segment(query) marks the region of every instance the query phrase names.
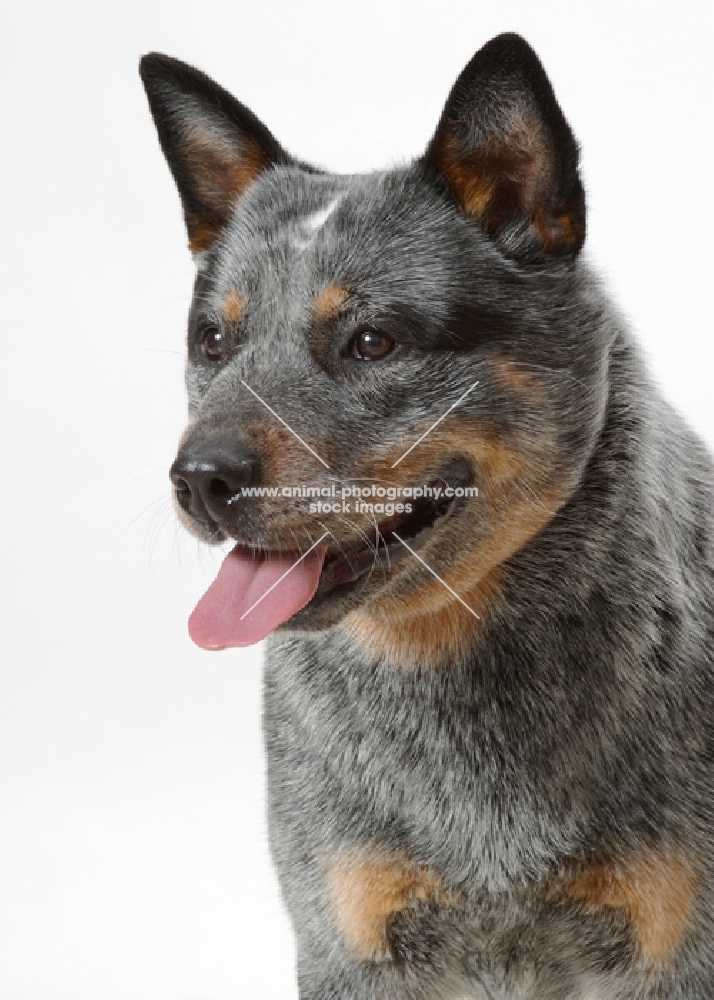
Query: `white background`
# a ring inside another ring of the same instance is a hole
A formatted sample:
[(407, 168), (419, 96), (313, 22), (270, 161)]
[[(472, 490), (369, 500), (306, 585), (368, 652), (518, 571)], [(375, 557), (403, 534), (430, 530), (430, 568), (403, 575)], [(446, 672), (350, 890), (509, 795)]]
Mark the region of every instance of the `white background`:
[(0, 702), (0, 1000), (208, 1000), (294, 997), (292, 940), (266, 853), (260, 719), (260, 649), (209, 654), (189, 644), (186, 616), (216, 570), (218, 556), (178, 532), (171, 512), (166, 474), (184, 419), (181, 355), (192, 274), (176, 193), (158, 146), (136, 70), (139, 54), (156, 48), (199, 65), (255, 110), (290, 151), (340, 171), (385, 165), (422, 151), (453, 80), (476, 48), (501, 30), (519, 30), (536, 46), (581, 143), (590, 214), (588, 251), (641, 337), (663, 389), (708, 440), (713, 441), (711, 300), (712, 168), (712, 25), (707, 2), (432, 2), (172, 2), (4, 4), (0, 28), (2, 111), (0, 208), (2, 405), (2, 688)]

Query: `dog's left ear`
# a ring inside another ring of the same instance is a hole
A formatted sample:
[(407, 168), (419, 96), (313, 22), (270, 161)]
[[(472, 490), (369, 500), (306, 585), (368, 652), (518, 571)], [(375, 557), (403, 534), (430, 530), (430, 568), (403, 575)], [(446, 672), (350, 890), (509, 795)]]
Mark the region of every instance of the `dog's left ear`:
[(585, 238), (585, 198), (578, 171), (578, 145), (557, 102), (544, 69), (530, 46), (517, 34), (503, 34), (491, 40), (471, 60), (451, 91), (435, 134), (425, 154), (425, 162), (443, 176), (462, 210), (479, 224), (511, 257), (529, 260), (552, 256), (576, 256)]
[(225, 224), (236, 201), (255, 178), (270, 165), (290, 162), (290, 158), (265, 126), (245, 107), (205, 74), (180, 61), (159, 53), (152, 53), (142, 57), (140, 71), (158, 133), (161, 146), (178, 187), (192, 251), (198, 252), (208, 248)]

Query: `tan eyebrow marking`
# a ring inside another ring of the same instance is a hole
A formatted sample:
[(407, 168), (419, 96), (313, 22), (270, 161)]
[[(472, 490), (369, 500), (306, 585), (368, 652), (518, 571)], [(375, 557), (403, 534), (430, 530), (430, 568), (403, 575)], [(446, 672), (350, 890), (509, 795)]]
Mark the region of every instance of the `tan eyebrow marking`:
[(222, 308), (222, 315), (226, 322), (233, 323), (239, 322), (245, 310), (245, 301), (238, 291), (229, 291), (223, 299)]
[(314, 298), (312, 306), (314, 316), (316, 320), (323, 321), (336, 318), (343, 306), (350, 297), (350, 292), (345, 288), (337, 284), (330, 284), (320, 291)]

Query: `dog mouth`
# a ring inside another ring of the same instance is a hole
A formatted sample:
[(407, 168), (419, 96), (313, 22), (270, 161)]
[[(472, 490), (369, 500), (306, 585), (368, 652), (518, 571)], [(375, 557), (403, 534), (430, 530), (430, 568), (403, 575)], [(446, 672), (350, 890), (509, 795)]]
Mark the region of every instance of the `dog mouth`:
[(448, 482), (441, 476), (428, 483), (428, 488), (439, 495), (419, 497), (411, 505), (411, 510), (394, 515), (373, 525), (356, 546), (341, 546), (333, 551), (328, 547), (316, 592), (309, 606), (318, 606), (337, 593), (344, 594), (354, 589), (376, 571), (388, 572), (414, 550), (421, 548), (453, 512), (460, 498), (446, 495), (445, 491), (453, 482), (453, 478)]
[(396, 565), (426, 544), (460, 506), (465, 490), (458, 488), (471, 485), (470, 467), (459, 459), (430, 481), (423, 495), (404, 505), (405, 510), (373, 522), (354, 544), (317, 544), (301, 555), (293, 550), (273, 549), (259, 551), (239, 543), (226, 557), (215, 579), (189, 619), (189, 634), (200, 647), (213, 650), (256, 643), (297, 615), (299, 622), (309, 621), (312, 611), (340, 602), (352, 592), (366, 590), (373, 578), (376, 585), (385, 583)]

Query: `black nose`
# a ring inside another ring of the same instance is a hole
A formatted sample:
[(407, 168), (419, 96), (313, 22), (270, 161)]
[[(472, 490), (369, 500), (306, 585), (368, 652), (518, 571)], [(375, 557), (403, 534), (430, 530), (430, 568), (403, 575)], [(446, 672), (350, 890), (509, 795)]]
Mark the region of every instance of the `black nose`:
[(259, 481), (260, 467), (258, 456), (241, 446), (215, 445), (187, 446), (182, 448), (170, 470), (170, 478), (175, 488), (178, 501), (188, 513), (203, 522), (220, 521), (231, 508), (231, 503), (239, 497), (243, 488), (256, 485)]

